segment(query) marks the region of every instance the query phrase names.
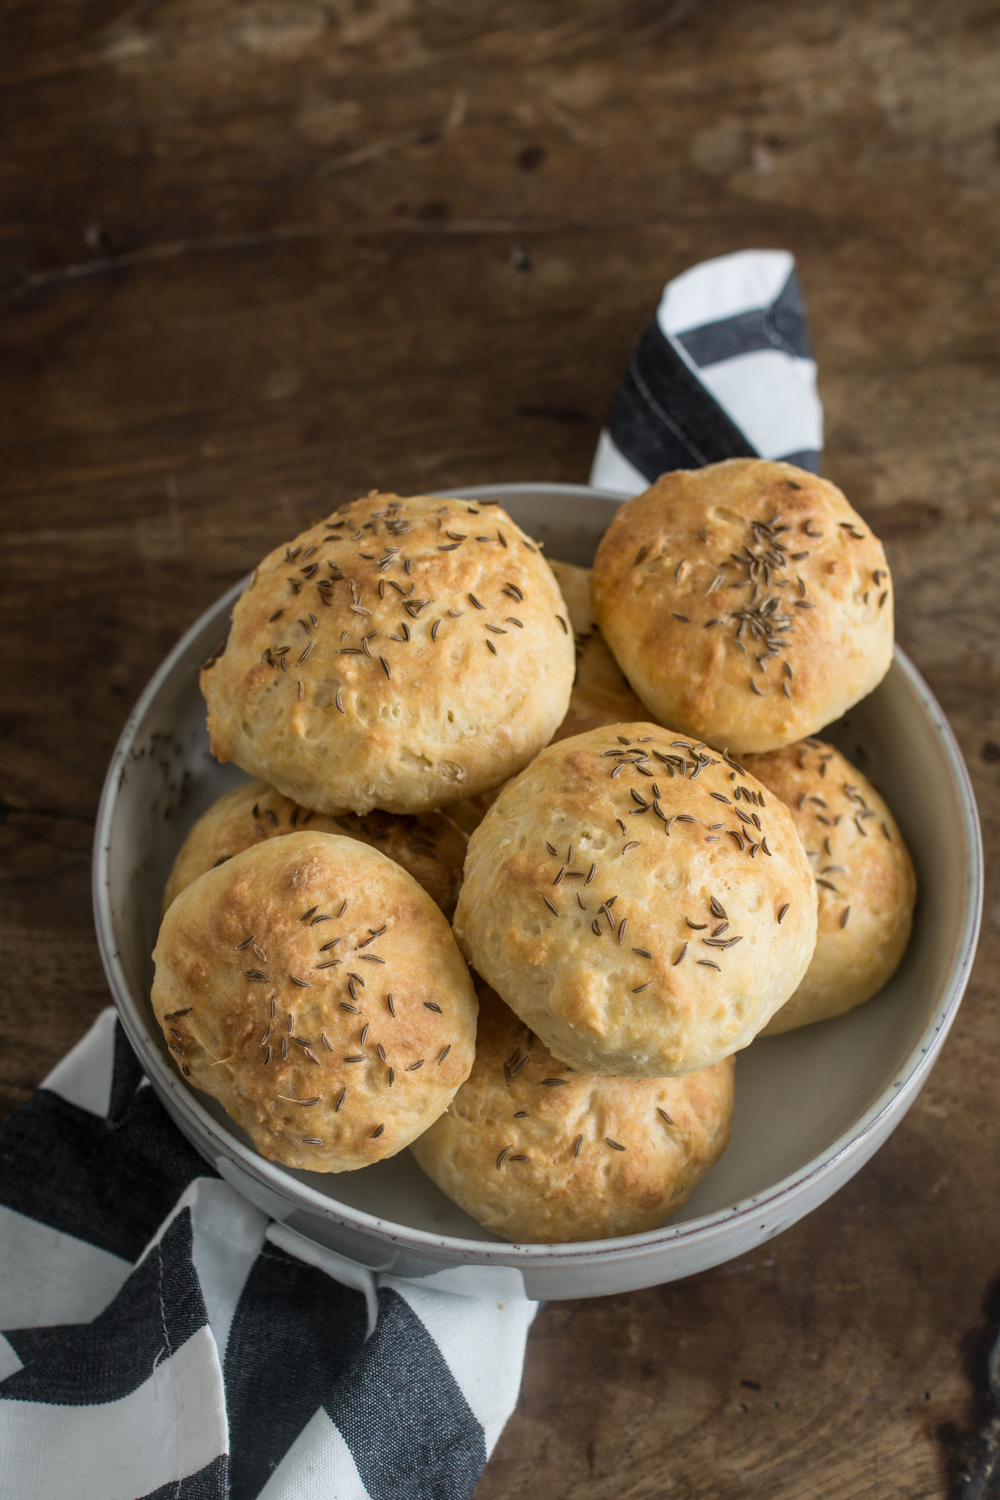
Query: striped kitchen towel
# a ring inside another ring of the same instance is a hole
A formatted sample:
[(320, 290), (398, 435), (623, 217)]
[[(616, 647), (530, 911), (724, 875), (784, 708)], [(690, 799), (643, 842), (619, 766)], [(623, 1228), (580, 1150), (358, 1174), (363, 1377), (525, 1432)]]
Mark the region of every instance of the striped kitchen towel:
[(783, 459), (818, 473), (822, 446), (822, 415), (803, 302), (792, 254), (783, 250), (745, 250), (698, 264), (666, 284), (658, 309), (633, 352), (596, 452), (589, 483), (627, 496), (639, 493), (665, 471), (695, 468), (735, 456)]
[(528, 1326), (537, 1306), (513, 1290), (505, 1299), (470, 1297), (369, 1272), (275, 1224), (213, 1173), (173, 1126), (144, 1077), (110, 1008), (28, 1102), (0, 1126), (0, 1478), (3, 1500), (385, 1500), (468, 1500), (517, 1398)]

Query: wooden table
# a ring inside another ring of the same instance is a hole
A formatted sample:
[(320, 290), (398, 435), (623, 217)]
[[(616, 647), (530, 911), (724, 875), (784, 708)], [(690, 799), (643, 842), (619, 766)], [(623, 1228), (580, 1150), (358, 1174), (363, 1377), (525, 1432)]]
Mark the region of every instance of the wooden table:
[[(793, 249), (808, 299), (828, 422), (826, 467), (886, 542), (897, 581), (899, 635), (948, 711), (974, 776), (991, 852), (1000, 815), (1000, 654), (995, 547), (1000, 502), (996, 278), (1000, 14), (980, 0), (815, 3), (670, 0), (329, 0), (51, 0), (38, 7), (7, 0), (3, 108), (3, 637), (2, 1102), (18, 1105), (109, 1000), (92, 932), (87, 866), (103, 770), (132, 701), (179, 632), (260, 554), (336, 503), (375, 486), (401, 491), (510, 479), (582, 480), (626, 356), (668, 277), (700, 258), (753, 244)], [(758, 1253), (682, 1283), (607, 1300), (548, 1305), (533, 1326), (521, 1401), (478, 1488), (478, 1500), (745, 1500), (945, 1500), (979, 1452), (1000, 1259), (996, 1097), (998, 897), (991, 885), (977, 970), (942, 1061), (893, 1140), (835, 1200)]]

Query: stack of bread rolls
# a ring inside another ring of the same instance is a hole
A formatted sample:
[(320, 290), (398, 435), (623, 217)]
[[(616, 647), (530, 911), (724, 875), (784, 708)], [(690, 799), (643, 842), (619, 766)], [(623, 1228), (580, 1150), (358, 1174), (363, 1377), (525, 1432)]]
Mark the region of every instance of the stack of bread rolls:
[(214, 1096), (268, 1159), (325, 1173), (356, 1169), (412, 1146), (422, 1170), (489, 1229), (517, 1242), (557, 1243), (637, 1233), (662, 1224), (715, 1162), (730, 1138), (735, 1055), (756, 1037), (834, 1017), (870, 998), (896, 970), (908, 939), (916, 890), (912, 865), (889, 808), (861, 773), (815, 734), (876, 686), (892, 660), (892, 584), (881, 545), (836, 487), (787, 463), (735, 460), (668, 476), (619, 508), (589, 570), (552, 562), (496, 503), (372, 494), (337, 511), (262, 561), (234, 608), (229, 636), (201, 672), (213, 752), (255, 778), (222, 797), (192, 828), (169, 877), (155, 959), (152, 1006), (183, 1078)]

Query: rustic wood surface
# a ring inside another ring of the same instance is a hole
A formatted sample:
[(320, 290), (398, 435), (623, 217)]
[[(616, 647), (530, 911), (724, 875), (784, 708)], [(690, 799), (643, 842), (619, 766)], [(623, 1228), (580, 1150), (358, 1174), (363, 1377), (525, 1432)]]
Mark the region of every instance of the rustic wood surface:
[(986, 1419), (985, 1349), (1000, 1285), (996, 981), (1000, 903), (993, 871), (1000, 798), (998, 301), (1000, 9), (993, 0), (703, 0), (46, 0), (4, 0), (2, 188), (3, 660), (0, 1098), (9, 1109), (23, 1100), (109, 999), (92, 932), (88, 853), (103, 771), (129, 708), (155, 666), (190, 621), (265, 550), (355, 492), (519, 479), (585, 480), (597, 432), (627, 355), (667, 277), (707, 255), (761, 243), (793, 249), (807, 296), (828, 422), (826, 467), (886, 542), (898, 587), (898, 634), (950, 714), (977, 787), (991, 866), (983, 938), (973, 981), (942, 1059), (905, 1122), (868, 1167), (828, 1205), (754, 1255), (679, 1284), (610, 1299), (547, 1305), (532, 1328), (521, 1401), (480, 1483), (477, 1500), (744, 1500), (942, 1500), (960, 1495)]

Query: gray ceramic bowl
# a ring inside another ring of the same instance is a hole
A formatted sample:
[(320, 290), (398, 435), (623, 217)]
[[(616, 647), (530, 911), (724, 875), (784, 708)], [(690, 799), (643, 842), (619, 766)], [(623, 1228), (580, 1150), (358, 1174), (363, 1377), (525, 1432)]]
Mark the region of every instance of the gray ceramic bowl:
[[(826, 734), (879, 785), (898, 819), (915, 861), (920, 891), (912, 941), (899, 971), (877, 998), (847, 1016), (753, 1044), (738, 1058), (736, 1111), (730, 1148), (677, 1214), (659, 1230), (620, 1239), (567, 1245), (510, 1245), (484, 1230), (441, 1194), (406, 1153), (362, 1171), (329, 1176), (289, 1170), (264, 1160), (213, 1101), (185, 1086), (172, 1066), (148, 1001), (162, 889), (177, 851), (193, 821), (244, 773), (213, 762), (196, 678), (199, 665), (227, 631), (229, 610), (242, 585), (237, 585), (197, 622), (162, 664), (132, 713), (110, 766), (98, 817), (93, 865), (96, 925), (106, 972), (125, 1029), (160, 1099), (182, 1132), (223, 1177), (277, 1220), (326, 1247), (366, 1266), (461, 1291), (501, 1294), (522, 1287), (533, 1298), (594, 1296), (658, 1284), (708, 1268), (752, 1249), (818, 1206), (858, 1171), (898, 1124), (926, 1078), (959, 1005), (973, 957), (981, 909), (982, 857), (976, 809), (964, 765), (944, 716), (918, 673), (900, 651), (880, 688)], [(517, 522), (545, 544), (549, 556), (588, 565), (619, 500), (580, 486), (539, 484), (479, 487), (452, 493), (500, 499)]]

